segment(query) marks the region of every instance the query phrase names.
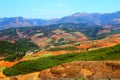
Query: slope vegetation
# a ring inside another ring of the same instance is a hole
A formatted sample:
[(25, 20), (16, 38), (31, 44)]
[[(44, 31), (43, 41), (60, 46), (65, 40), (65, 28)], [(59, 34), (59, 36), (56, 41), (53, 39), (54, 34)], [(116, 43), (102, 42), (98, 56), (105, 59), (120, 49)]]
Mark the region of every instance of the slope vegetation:
[(42, 58), (34, 60), (24, 61), (17, 64), (9, 68), (6, 68), (3, 72), (4, 74), (8, 76), (12, 76), (21, 74), (25, 74), (37, 71), (40, 71), (45, 69), (50, 68), (54, 66), (60, 65), (60, 64), (73, 61), (91, 61), (95, 60), (93, 61), (109, 60), (120, 60), (120, 45), (118, 45), (108, 48), (103, 48), (96, 50), (89, 51), (87, 52), (75, 53), (60, 55), (56, 56), (52, 56), (44, 58)]
[(8, 61), (12, 61), (21, 59), (26, 53), (28, 51), (34, 51), (34, 49), (38, 49), (38, 46), (37, 46), (28, 40), (26, 39), (21, 39), (19, 40), (14, 43), (13, 43), (6, 41), (0, 41), (0, 59), (3, 59)]

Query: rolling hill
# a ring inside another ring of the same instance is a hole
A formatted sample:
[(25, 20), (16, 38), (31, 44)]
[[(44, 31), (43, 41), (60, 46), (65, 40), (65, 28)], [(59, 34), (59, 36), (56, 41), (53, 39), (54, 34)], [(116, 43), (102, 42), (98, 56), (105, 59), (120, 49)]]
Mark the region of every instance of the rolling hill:
[[(46, 26), (42, 26), (24, 27), (12, 28), (1, 30), (0, 35), (0, 43), (1, 51), (0, 49), (1, 58), (6, 60), (11, 61), (19, 60), (19, 55), (18, 55), (20, 52), (20, 60), (27, 52), (32, 53), (34, 53), (34, 50), (38, 50), (36, 51), (43, 50), (47, 50), (50, 48), (51, 51), (61, 50), (78, 50), (79, 47), (75, 48), (72, 46), (77, 45), (79, 45), (78, 46), (82, 44), (86, 45), (88, 48), (93, 46), (91, 46), (92, 40), (94, 43), (98, 43), (100, 40), (97, 41), (98, 40), (96, 39), (101, 39), (106, 37), (109, 35), (115, 34), (119, 34), (120, 32), (120, 27), (119, 25), (109, 26), (100, 26), (96, 25), (92, 26), (87, 24), (64, 23), (60, 23), (62, 24), (50, 25)], [(112, 46), (115, 42), (115, 44), (118, 42), (112, 41), (109, 39), (107, 43), (110, 41), (111, 44)], [(115, 38), (118, 39), (119, 37), (119, 36)], [(64, 47), (59, 47), (62, 46)], [(112, 40), (112, 36), (111, 39)], [(97, 40), (95, 41), (93, 40)], [(53, 46), (53, 50), (52, 48)], [(55, 46), (55, 50), (54, 48)], [(5, 41), (7, 42), (4, 42)], [(107, 47), (107, 44), (106, 45)]]

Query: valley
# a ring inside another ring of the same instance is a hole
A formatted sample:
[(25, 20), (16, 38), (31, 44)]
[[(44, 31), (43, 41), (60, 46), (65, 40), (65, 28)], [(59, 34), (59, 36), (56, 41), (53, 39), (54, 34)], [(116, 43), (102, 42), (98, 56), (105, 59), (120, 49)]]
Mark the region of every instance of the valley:
[[(81, 39), (75, 42), (67, 44), (62, 44), (55, 46), (51, 46), (47, 48), (45, 49), (47, 50), (43, 49), (42, 51), (39, 51), (33, 54), (31, 54), (28, 52), (23, 58), (18, 61), (11, 62), (5, 61), (0, 61), (0, 67), (1, 71), (2, 71), (6, 68), (13, 66), (18, 63), (22, 61), (35, 60), (49, 57), (62, 55), (67, 54), (71, 54), (83, 52), (92, 51), (100, 49), (109, 47), (117, 45), (120, 43), (120, 34), (116, 34), (110, 35), (102, 39), (98, 40), (90, 40), (86, 37), (79, 33), (79, 34), (83, 36), (84, 38)], [(40, 72), (36, 72), (31, 74), (30, 75), (34, 74), (33, 75), (37, 74), (39, 77), (39, 75), (43, 77), (40, 79), (45, 78), (53, 78), (52, 76), (51, 75), (50, 77), (51, 73), (48, 75), (45, 76), (42, 74), (47, 73), (45, 72), (49, 73), (46, 71), (50, 71), (49, 70), (45, 70), (45, 71), (44, 73), (44, 69), (43, 71), (39, 73)], [(89, 70), (87, 69), (88, 72), (85, 73), (81, 73), (80, 72), (81, 76), (82, 74), (85, 79), (89, 78), (87, 76), (87, 73), (89, 76), (89, 72), (88, 74)], [(115, 58), (113, 59), (111, 57), (110, 61), (112, 59), (115, 63), (115, 65), (118, 61), (119, 63), (119, 55), (117, 60), (117, 58)], [(8, 79), (4, 77), (6, 77), (2, 72), (1, 74), (0, 76), (2, 80), (6, 79)], [(94, 77), (96, 78), (107, 78), (107, 75), (104, 77), (103, 76), (102, 74), (99, 74), (100, 77)], [(16, 76), (16, 77), (18, 80), (22, 78), (22, 77), (29, 78), (25, 76), (20, 75), (22, 76)], [(106, 63), (106, 60), (108, 61), (109, 58), (110, 57), (105, 57), (105, 61)], [(95, 64), (97, 65), (96, 63), (97, 63), (100, 64), (102, 62), (98, 62), (99, 61), (99, 58), (98, 60), (97, 58), (98, 61), (95, 61), (96, 62)], [(87, 60), (88, 57), (89, 59), (88, 55), (86, 59), (84, 57), (82, 61)], [(82, 63), (80, 62), (81, 65), (87, 64), (87, 62)], [(71, 76), (69, 75), (68, 75), (65, 77), (62, 78), (68, 78)], [(103, 58), (99, 56), (101, 61), (101, 59), (104, 60), (104, 58)], [(116, 77), (112, 77), (112, 78), (119, 78), (119, 76), (118, 77), (114, 76)], [(54, 76), (54, 78), (58, 78), (57, 76)], [(93, 65), (92, 64), (88, 64), (91, 65), (93, 68)], [(61, 72), (59, 76), (63, 74)], [(117, 71), (116, 73), (113, 73), (116, 74), (118, 75)], [(93, 74), (93, 70), (92, 72), (90, 72), (92, 74)], [(59, 33), (57, 29), (58, 35)], [(63, 32), (59, 30), (61, 33)], [(74, 75), (76, 76), (75, 73)], [(11, 79), (13, 78), (12, 76)], [(22, 79), (25, 80), (27, 79)], [(106, 58), (107, 58), (108, 58), (107, 60)], [(92, 61), (91, 63), (93, 63)], [(92, 67), (91, 69), (93, 69)], [(112, 74), (110, 74), (111, 76)], [(110, 79), (111, 77), (110, 77), (109, 75)], [(73, 76), (72, 78), (74, 78)], [(64, 58), (63, 59), (64, 61)], [(84, 68), (83, 69), (84, 71)]]
[(120, 79), (120, 27), (119, 16), (120, 12), (119, 11), (114, 13), (98, 14), (88, 14), (78, 13), (58, 19), (53, 20), (31, 19), (25, 19), (21, 17), (6, 18), (0, 19), (1, 20), (0, 25), (0, 80), (26, 80), (30, 79), (35, 80), (46, 80), (50, 79), (57, 80), (57, 79), (64, 80), (68, 79), (86, 80), (109, 79)]

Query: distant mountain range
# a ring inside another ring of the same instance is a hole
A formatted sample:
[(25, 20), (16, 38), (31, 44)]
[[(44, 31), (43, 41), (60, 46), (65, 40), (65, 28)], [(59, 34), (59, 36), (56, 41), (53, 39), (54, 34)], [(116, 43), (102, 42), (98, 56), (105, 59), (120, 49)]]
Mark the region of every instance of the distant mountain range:
[(57, 19), (43, 20), (45, 19), (26, 19), (22, 17), (16, 17), (4, 18), (0, 18), (0, 29), (4, 29), (14, 27), (18, 27), (33, 26), (48, 25), (52, 24), (67, 23), (86, 23), (92, 25), (109, 25), (120, 24), (120, 11), (112, 13), (99, 14), (101, 13), (89, 13), (91, 14), (87, 13), (76, 13), (72, 15)]

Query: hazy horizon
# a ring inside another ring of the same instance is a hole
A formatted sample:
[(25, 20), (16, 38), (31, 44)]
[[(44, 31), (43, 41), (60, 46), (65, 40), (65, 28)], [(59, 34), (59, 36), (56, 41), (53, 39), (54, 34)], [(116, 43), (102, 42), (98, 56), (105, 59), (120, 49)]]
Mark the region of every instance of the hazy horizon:
[(60, 18), (66, 16), (71, 15), (78, 12), (95, 13), (111, 13), (115, 12), (120, 11), (120, 0), (96, 0), (98, 1), (94, 0), (68, 0), (70, 1), (66, 0), (49, 0), (51, 1), (45, 0), (18, 0), (20, 1), (16, 0), (2, 0), (0, 3), (0, 10), (1, 10), (0, 14), (0, 18), (9, 17), (18, 17), (20, 16), (26, 18), (30, 18), (45, 19)]

